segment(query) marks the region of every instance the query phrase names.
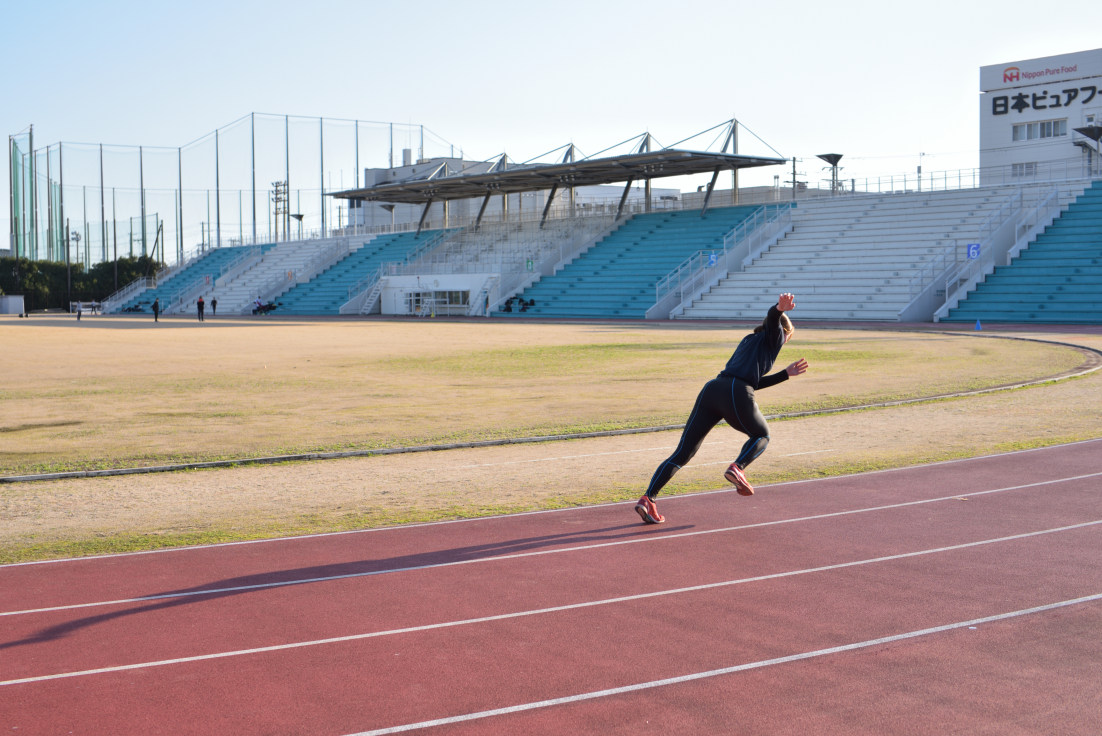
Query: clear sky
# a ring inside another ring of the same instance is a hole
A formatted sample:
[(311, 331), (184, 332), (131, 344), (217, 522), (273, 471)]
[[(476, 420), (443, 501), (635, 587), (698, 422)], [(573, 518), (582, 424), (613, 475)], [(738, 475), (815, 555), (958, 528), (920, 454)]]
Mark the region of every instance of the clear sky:
[[(648, 130), (664, 146), (735, 117), (783, 157), (800, 157), (804, 180), (827, 178), (816, 153), (843, 153), (843, 178), (950, 169), (977, 166), (979, 66), (1094, 49), (1100, 46), (1098, 3), (1087, 1), (868, 0), (751, 2), (747, 0), (563, 0), (547, 3), (522, 0), (191, 0), (171, 3), (145, 0), (8, 0), (3, 3), (0, 51), (0, 130), (11, 136), (33, 124), (36, 148), (59, 141), (177, 147), (253, 112), (422, 124), (475, 161), (504, 152), (520, 162), (572, 141), (587, 155)], [(7, 175), (0, 184), (2, 237), (9, 231)], [(776, 155), (744, 133), (739, 152)]]

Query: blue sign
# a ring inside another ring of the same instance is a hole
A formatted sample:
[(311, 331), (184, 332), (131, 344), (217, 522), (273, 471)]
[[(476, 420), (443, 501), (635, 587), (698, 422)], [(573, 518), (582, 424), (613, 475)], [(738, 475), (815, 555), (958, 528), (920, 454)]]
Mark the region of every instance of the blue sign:
[(979, 243), (970, 243), (967, 247), (967, 256), (968, 260), (975, 260), (979, 258), (980, 254), (981, 247)]
[(713, 267), (717, 264), (718, 260), (717, 254), (711, 253), (708, 260), (708, 266)]

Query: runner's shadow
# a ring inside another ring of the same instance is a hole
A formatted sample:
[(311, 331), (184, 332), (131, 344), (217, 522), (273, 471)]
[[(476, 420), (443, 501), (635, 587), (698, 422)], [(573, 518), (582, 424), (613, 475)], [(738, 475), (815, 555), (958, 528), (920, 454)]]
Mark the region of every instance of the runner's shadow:
[(653, 536), (655, 532), (677, 532), (691, 529), (693, 525), (666, 527), (643, 526), (635, 523), (605, 528), (539, 536), (370, 560), (315, 566), (230, 578), (200, 586), (132, 597), (114, 605), (123, 606), (145, 603), (136, 607), (129, 607), (71, 620), (45, 628), (25, 638), (0, 643), (0, 650), (46, 642), (64, 637), (82, 629), (120, 618), (267, 589), (410, 571), (536, 554), (549, 554), (556, 548), (575, 548), (579, 545), (597, 545), (620, 542), (633, 538), (645, 539)]

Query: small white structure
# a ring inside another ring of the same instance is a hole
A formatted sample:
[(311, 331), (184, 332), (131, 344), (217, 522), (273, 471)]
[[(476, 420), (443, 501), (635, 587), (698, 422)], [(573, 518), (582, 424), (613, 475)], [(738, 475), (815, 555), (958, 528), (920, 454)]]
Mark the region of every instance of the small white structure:
[(0, 295), (0, 314), (24, 314), (24, 295)]
[(986, 66), (980, 68), (980, 163), (984, 186), (1023, 181), (1075, 178), (1100, 174), (1102, 169), (1097, 142), (1074, 130), (1102, 124), (1102, 49)]

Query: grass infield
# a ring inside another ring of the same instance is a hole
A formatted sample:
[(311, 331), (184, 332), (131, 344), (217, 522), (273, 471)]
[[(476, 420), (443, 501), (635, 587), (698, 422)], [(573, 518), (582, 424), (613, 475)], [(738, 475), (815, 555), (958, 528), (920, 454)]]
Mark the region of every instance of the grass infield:
[[(0, 476), (460, 442), (684, 423), (699, 387), (721, 369), (748, 325), (641, 323), (527, 324), (518, 322), (415, 320), (167, 319), (156, 325), (147, 317), (0, 319), (0, 406)], [(250, 496), (230, 510), (195, 504), (177, 520), (172, 502), (150, 500), (159, 481), (118, 481), (148, 513), (130, 524), (103, 521), (94, 497), (107, 485), (71, 486), (60, 484), (0, 484), (0, 561), (354, 528), (623, 499), (638, 492), (653, 469), (650, 457), (625, 474), (582, 466), (590, 481), (556, 486), (553, 479), (473, 476), (455, 496), (400, 474), (380, 488), (323, 500), (287, 489), (278, 503)], [(1083, 353), (1063, 345), (1000, 339), (966, 331), (817, 328), (796, 318), (797, 333), (781, 353), (776, 370), (803, 356), (810, 363), (809, 373), (758, 394), (764, 414), (835, 408), (994, 387), (1066, 373), (1083, 364)], [(961, 401), (975, 415), (960, 422), (994, 421), (1001, 429), (976, 440), (946, 443), (947, 430), (921, 406), (892, 410), (891, 426), (878, 428), (884, 412), (850, 412), (831, 420), (816, 417), (774, 423), (775, 435), (854, 423), (857, 446), (828, 458), (755, 463), (755, 484), (1102, 436), (1102, 420), (1097, 419), (1098, 374), (1074, 382), (1064, 409), (1044, 387)], [(219, 490), (224, 471), (167, 474), (176, 496)], [(686, 468), (669, 488), (670, 493), (715, 488), (715, 473), (697, 474)], [(1041, 431), (1017, 414), (1067, 411), (1066, 431)], [(340, 470), (351, 477), (366, 466), (395, 468), (409, 461), (375, 459)], [(69, 517), (86, 517), (86, 523), (53, 521), (46, 507), (70, 503)], [(310, 472), (300, 463), (273, 468), (280, 478)], [(902, 438), (892, 451), (884, 439), (903, 428), (915, 442)], [(644, 443), (673, 446), (677, 437), (645, 435)], [(527, 483), (542, 488), (528, 495), (509, 490)], [(551, 453), (537, 444), (530, 453)]]

